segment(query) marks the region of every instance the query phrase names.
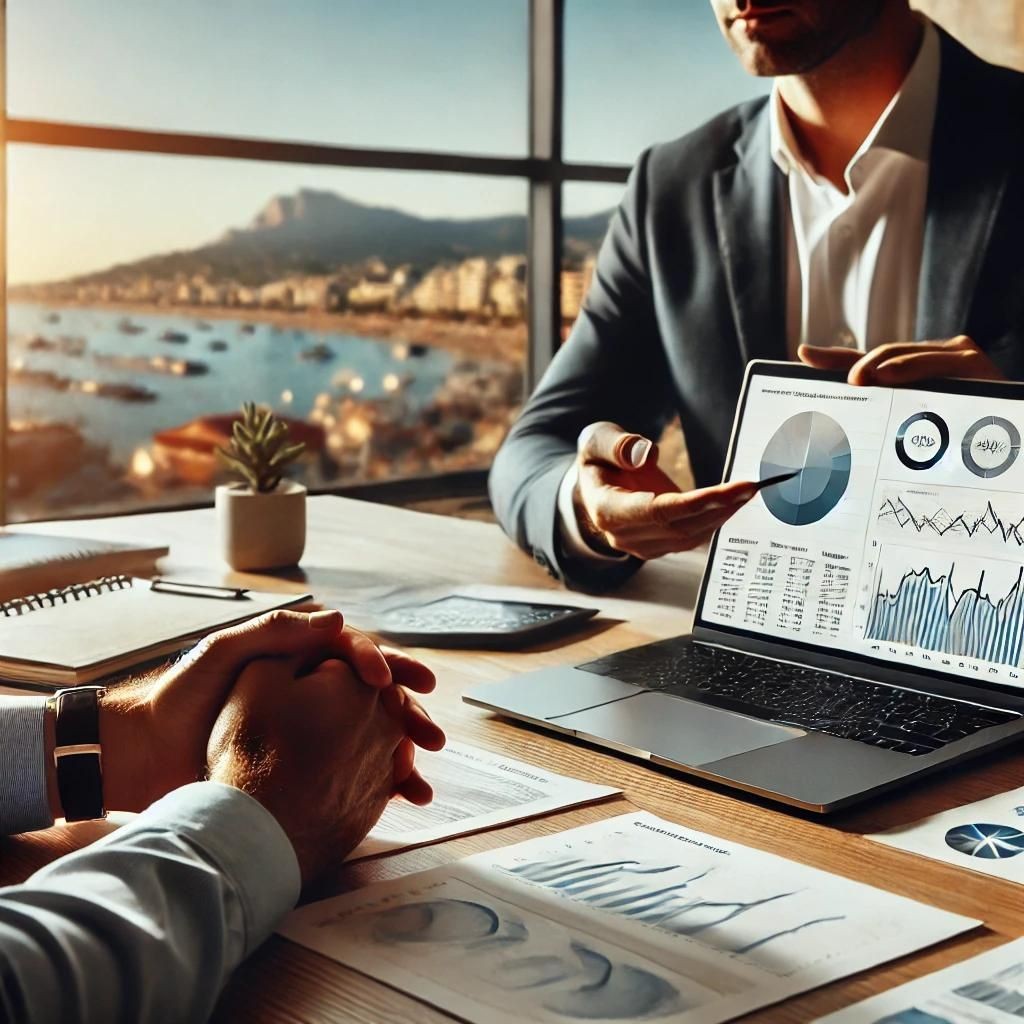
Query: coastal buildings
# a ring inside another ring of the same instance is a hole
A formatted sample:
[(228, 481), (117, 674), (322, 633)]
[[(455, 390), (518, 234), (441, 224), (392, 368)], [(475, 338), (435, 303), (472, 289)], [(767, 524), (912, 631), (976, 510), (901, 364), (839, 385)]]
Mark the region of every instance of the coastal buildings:
[(561, 276), (561, 314), (564, 322), (573, 322), (578, 315), (584, 299), (589, 289), (594, 272), (596, 260), (591, 256), (586, 258), (578, 269), (563, 269)]
[[(220, 279), (207, 273), (163, 279), (144, 273), (118, 281), (94, 282), (86, 281), (12, 287), (12, 299), (39, 302), (74, 302), (82, 305), (132, 303), (165, 307), (192, 307), (259, 310), (369, 313), (511, 322), (524, 320), (527, 305), (526, 262), (524, 255), (512, 253), (493, 259), (478, 256), (425, 268), (408, 262), (393, 267), (376, 258), (326, 274), (292, 274), (255, 285)], [(566, 324), (575, 320), (593, 275), (595, 258), (591, 255), (566, 263), (561, 272), (561, 313)]]

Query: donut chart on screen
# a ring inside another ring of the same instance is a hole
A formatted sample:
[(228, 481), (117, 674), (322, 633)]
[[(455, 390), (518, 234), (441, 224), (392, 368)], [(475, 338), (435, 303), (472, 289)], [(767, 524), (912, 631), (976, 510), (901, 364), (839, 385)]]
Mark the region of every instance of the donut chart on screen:
[(795, 526), (807, 525), (820, 521), (835, 507), (845, 492), (849, 482), (852, 458), (849, 439), (838, 423), (828, 415), (818, 412), (803, 412), (789, 418), (779, 427), (766, 446), (760, 464), (760, 479), (797, 471), (797, 476), (780, 484), (765, 488), (760, 494), (770, 513), (781, 522)]
[(1013, 465), (1019, 454), (1021, 446), (1021, 434), (1015, 425), (1005, 418), (991, 415), (977, 420), (965, 434), (961, 447), (963, 462), (967, 469), (975, 475), (984, 479), (998, 477)]

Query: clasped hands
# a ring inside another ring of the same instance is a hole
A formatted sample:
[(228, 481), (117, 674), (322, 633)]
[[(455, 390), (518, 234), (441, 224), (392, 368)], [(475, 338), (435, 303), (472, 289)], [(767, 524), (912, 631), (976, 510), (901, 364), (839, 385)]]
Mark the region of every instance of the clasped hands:
[[(573, 495), (574, 512), (583, 537), (596, 552), (608, 555), (630, 555), (645, 560), (696, 548), (710, 541), (712, 534), (758, 493), (755, 481), (739, 481), (683, 492), (657, 465), (658, 448), (654, 442), (608, 421), (589, 424), (580, 434), (576, 460), (577, 480)], [(820, 369), (845, 372), (850, 385), (902, 386), (933, 377), (1003, 380), (1003, 374), (970, 338), (962, 335), (947, 341), (899, 343), (881, 346), (865, 354), (847, 349), (801, 345), (798, 354), (802, 362)]]
[(179, 662), (159, 674), (108, 691), (100, 705), (100, 734), (104, 749), (105, 797), (109, 809), (139, 811), (175, 788), (206, 778), (237, 787), (261, 802), (275, 816), (295, 848), (304, 883), (313, 882), (331, 863), (338, 864), (365, 836), (394, 795), (422, 805), (432, 799), (432, 790), (415, 766), (415, 747), (440, 750), (446, 738), (411, 694), (433, 691), (435, 676), (425, 665), (397, 651), (378, 648), (367, 636), (345, 627), (341, 614), (332, 610), (307, 614), (278, 611), (208, 637)]

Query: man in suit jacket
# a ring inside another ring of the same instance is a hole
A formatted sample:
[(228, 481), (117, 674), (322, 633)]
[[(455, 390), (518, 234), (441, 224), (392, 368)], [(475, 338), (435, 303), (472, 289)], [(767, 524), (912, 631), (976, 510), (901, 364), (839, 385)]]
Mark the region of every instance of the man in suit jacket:
[[(893, 384), (937, 375), (1024, 378), (1024, 262), (1019, 234), (1024, 220), (1024, 76), (985, 64), (911, 11), (904, 0), (710, 0), (724, 35), (750, 73), (775, 77), (771, 97), (738, 105), (678, 141), (652, 147), (640, 156), (603, 243), (584, 310), (495, 459), (490, 480), (492, 502), (505, 531), (554, 575), (574, 586), (598, 588), (619, 584), (649, 558), (700, 545), (754, 493), (747, 482), (718, 486), (746, 361), (800, 357), (815, 365), (849, 370), (851, 382)], [(698, 489), (684, 494), (657, 468), (654, 438), (675, 413), (680, 416)]]

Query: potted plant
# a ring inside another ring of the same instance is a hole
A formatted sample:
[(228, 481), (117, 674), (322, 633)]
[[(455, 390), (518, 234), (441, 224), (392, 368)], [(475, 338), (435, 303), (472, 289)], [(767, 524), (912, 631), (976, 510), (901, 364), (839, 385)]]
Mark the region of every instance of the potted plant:
[(215, 500), (224, 559), (236, 570), (270, 569), (296, 565), (304, 552), (306, 531), (306, 487), (283, 477), (284, 470), (304, 451), (305, 443), (289, 441), (288, 427), (267, 408), (259, 408), (253, 403), (244, 403), (241, 419), (234, 420), (230, 444), (217, 449), (221, 461), (241, 477), (241, 481), (216, 487)]

